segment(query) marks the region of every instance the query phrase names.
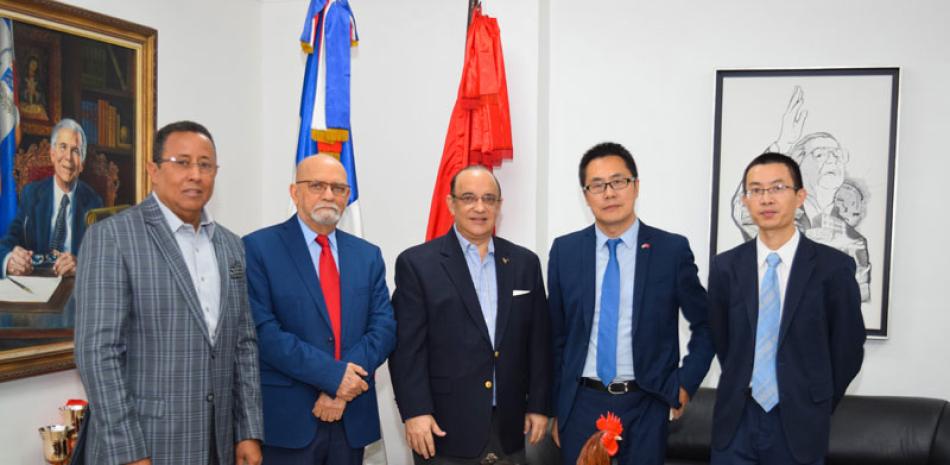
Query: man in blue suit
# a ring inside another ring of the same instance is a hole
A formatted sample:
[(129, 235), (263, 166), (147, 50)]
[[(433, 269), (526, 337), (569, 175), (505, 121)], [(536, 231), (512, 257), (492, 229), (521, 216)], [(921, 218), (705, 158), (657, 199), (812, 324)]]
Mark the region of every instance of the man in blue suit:
[[(619, 143), (602, 143), (585, 152), (579, 165), (579, 179), (587, 203), (596, 219), (594, 225), (556, 239), (549, 254), (548, 282), (554, 358), (556, 416), (554, 439), (562, 448), (563, 464), (574, 464), (585, 441), (596, 431), (595, 420), (609, 410), (619, 416), (625, 429), (617, 461), (623, 465), (658, 465), (664, 462), (668, 417), (678, 418), (706, 374), (714, 352), (708, 329), (706, 294), (699, 281), (693, 256), (686, 238), (654, 228), (639, 221), (634, 209), (639, 190), (636, 165), (630, 153)], [(678, 318), (680, 309), (690, 324), (689, 353), (680, 364)]]
[(364, 447), (380, 438), (380, 426), (373, 375), (395, 346), (395, 322), (385, 279), (385, 267), (379, 247), (335, 228), (350, 196), (345, 169), (335, 157), (320, 155), (305, 158), (297, 167), (296, 182), (289, 188), (298, 213), (286, 222), (257, 231), (245, 237), (250, 304), (259, 339), (265, 436), (264, 462), (272, 465), (293, 464), (362, 465)]
[(744, 170), (743, 201), (759, 229), (758, 237), (713, 258), (709, 276), (710, 323), (722, 372), (719, 382), (714, 413), (711, 463), (722, 465), (774, 465), (823, 464), (828, 447), (831, 414), (862, 365), (865, 336), (859, 287), (855, 279), (855, 262), (846, 254), (808, 239), (798, 231), (794, 218), (807, 196), (798, 164), (791, 158), (774, 152), (757, 156)]
[(82, 238), (86, 230), (85, 215), (89, 210), (102, 207), (102, 199), (89, 185), (78, 179), (83, 169), (87, 145), (86, 136), (81, 126), (74, 120), (65, 118), (55, 125), (51, 134), (50, 156), (54, 171), (54, 176), (25, 185), (21, 193), (17, 214), (0, 243), (0, 255), (3, 261), (0, 276), (4, 278), (8, 275), (27, 275), (34, 271), (33, 255), (44, 257), (38, 262), (51, 267), (57, 275), (73, 275), (76, 267), (76, 258)]

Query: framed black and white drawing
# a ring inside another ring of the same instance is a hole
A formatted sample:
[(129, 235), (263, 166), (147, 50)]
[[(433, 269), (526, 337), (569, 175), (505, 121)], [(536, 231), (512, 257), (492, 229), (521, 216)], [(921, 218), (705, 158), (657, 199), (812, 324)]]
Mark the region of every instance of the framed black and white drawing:
[(796, 213), (796, 223), (802, 233), (811, 239), (843, 251), (854, 258), (862, 302), (862, 311), (869, 336), (886, 337), (893, 216), (899, 98), (899, 68), (838, 68), (834, 69), (721, 70), (717, 73), (710, 258), (756, 236), (757, 229), (741, 201), (741, 186), (744, 167), (758, 154), (769, 151), (787, 154), (799, 163), (807, 196), (804, 206)]

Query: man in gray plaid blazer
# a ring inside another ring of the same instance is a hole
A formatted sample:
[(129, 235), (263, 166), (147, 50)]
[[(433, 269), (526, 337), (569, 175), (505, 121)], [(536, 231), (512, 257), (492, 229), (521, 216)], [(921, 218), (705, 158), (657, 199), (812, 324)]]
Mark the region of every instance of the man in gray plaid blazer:
[(213, 139), (205, 127), (191, 121), (168, 124), (156, 134), (153, 157), (147, 168), (155, 191), (140, 204), (89, 228), (82, 245), (73, 300), (76, 314), (76, 362), (90, 402), (90, 418), (85, 427), (84, 462), (97, 465), (142, 464), (165, 465), (259, 465), (261, 461), (260, 441), (263, 437), (257, 343), (247, 297), (244, 253), (240, 238), (212, 220), (204, 207), (212, 195), (217, 165)]

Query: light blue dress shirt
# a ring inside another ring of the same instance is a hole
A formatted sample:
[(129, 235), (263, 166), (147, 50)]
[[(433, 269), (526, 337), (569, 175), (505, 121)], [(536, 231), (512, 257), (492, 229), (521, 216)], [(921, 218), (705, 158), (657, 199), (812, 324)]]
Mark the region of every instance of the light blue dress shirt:
[[(453, 225), (453, 230), (457, 237), (466, 260), (470, 276), (472, 280), (493, 347), (495, 347), (495, 333), (496, 327), (498, 294), (495, 261), (495, 251), (493, 239), (489, 240), (487, 253), (483, 261), (480, 255), (478, 247), (463, 237)], [(495, 377), (493, 371), (493, 405), (495, 405)]]
[[(319, 260), (322, 248), (316, 241), (318, 234), (311, 229), (298, 215), (296, 218), (303, 234), (310, 256), (318, 277), (320, 272)], [(328, 240), (334, 260), (338, 273), (340, 268), (335, 230), (328, 235)]]
[[(633, 360), (633, 322), (634, 282), (638, 249), (638, 236), (640, 223), (638, 218), (620, 237), (621, 241), (617, 246), (617, 255), (620, 271), (620, 297), (616, 360), (617, 364), (616, 378), (612, 380), (600, 380), (605, 383), (635, 380)], [(586, 378), (599, 379), (597, 375), (597, 346), (602, 282), (609, 258), (608, 238), (600, 229), (595, 226), (596, 242), (596, 275), (594, 312), (587, 355), (582, 375)]]
[(153, 193), (163, 215), (174, 236), (187, 268), (198, 297), (211, 342), (214, 343), (220, 313), (221, 277), (212, 240), (215, 229), (215, 223), (206, 209), (202, 209), (200, 224), (197, 232), (191, 224), (186, 224), (173, 212)]

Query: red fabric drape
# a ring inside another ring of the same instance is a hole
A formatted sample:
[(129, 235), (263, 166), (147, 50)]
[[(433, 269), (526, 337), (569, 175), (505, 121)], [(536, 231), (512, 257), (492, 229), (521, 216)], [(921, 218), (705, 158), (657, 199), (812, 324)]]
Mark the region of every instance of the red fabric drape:
[(445, 203), (446, 196), (450, 194), (450, 182), (452, 177), (464, 167), (479, 163), (491, 169), (501, 165), (503, 159), (511, 159), (513, 153), (509, 106), (504, 62), (500, 38), (500, 32), (496, 19), (481, 14), (478, 7), (474, 12), (468, 31), (462, 77), (446, 136), (443, 152), (432, 197), (426, 237), (427, 241), (444, 234), (454, 221)]

